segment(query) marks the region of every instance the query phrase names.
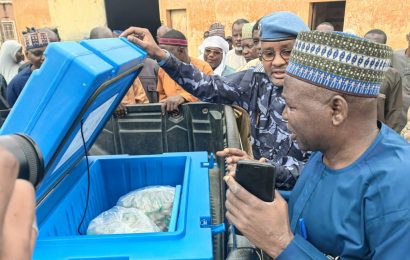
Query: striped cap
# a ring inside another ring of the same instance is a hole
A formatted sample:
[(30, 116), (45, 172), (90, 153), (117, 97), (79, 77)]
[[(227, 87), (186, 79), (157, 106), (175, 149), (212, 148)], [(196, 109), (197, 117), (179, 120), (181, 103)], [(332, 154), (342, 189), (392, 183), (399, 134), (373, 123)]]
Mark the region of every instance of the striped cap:
[(252, 36), (252, 30), (255, 24), (256, 23), (245, 23), (242, 28), (242, 39), (250, 39), (254, 38)]
[(26, 49), (27, 50), (38, 48), (46, 47), (49, 43), (49, 39), (48, 38), (47, 33), (43, 32), (29, 32), (31, 33), (27, 33), (23, 34), (23, 37)]
[(225, 26), (220, 23), (215, 23), (211, 25), (209, 29), (209, 36), (219, 36), (223, 38), (225, 38)]
[(312, 31), (310, 32), (300, 32), (296, 40), (289, 62), (286, 73), (291, 76), (312, 84), (346, 94), (367, 97), (377, 97), (378, 95), (385, 71), (389, 68), (393, 52), (391, 48), (385, 45), (369, 41), (363, 38), (348, 34), (339, 32), (326, 32)]

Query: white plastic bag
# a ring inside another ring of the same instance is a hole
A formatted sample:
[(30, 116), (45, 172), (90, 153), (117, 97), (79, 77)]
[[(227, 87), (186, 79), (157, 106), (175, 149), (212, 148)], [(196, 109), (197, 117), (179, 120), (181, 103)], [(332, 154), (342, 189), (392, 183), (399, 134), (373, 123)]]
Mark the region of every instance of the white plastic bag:
[(175, 187), (167, 186), (151, 186), (136, 190), (125, 195), (120, 198), (117, 204), (119, 206), (129, 208), (134, 208), (138, 209), (142, 211), (163, 231), (167, 231), (171, 216), (173, 203), (175, 192)]
[(117, 234), (138, 233), (159, 232), (161, 231), (156, 224), (151, 221), (144, 212), (135, 208), (127, 208), (116, 206), (109, 210), (102, 213), (90, 222), (87, 231), (87, 235), (108, 234)]

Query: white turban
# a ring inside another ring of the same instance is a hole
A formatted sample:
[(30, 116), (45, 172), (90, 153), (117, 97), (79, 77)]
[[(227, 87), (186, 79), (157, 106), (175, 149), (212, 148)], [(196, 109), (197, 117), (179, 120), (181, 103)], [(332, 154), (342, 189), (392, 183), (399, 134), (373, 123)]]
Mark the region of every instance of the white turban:
[[(227, 41), (221, 37), (219, 36), (211, 36), (206, 38), (203, 42), (201, 46), (201, 53), (204, 53), (206, 48), (219, 48), (222, 50), (223, 56), (222, 60), (219, 66), (214, 70), (214, 74), (218, 75), (222, 75), (223, 70), (224, 71), (226, 64), (226, 56), (229, 50), (229, 45)], [(203, 54), (201, 58), (203, 61), (204, 59)]]
[(8, 85), (12, 79), (17, 75), (19, 67), (19, 64), (16, 59), (16, 55), (18, 51), (22, 48), (21, 44), (14, 40), (7, 40), (9, 41), (5, 41), (1, 47), (0, 56), (0, 73), (5, 79)]

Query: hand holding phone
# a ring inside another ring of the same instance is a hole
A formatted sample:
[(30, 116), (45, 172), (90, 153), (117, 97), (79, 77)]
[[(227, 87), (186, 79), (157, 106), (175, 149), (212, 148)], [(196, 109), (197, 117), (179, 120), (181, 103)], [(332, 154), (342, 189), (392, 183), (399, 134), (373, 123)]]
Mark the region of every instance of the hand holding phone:
[(268, 163), (263, 163), (256, 161), (241, 160), (237, 164), (235, 179), (238, 183), (248, 191), (260, 199), (267, 202), (271, 202), (274, 200), (275, 174), (275, 170), (274, 166)]
[[(235, 180), (243, 187), (249, 192), (265, 202), (272, 202), (274, 198), (275, 169), (273, 165), (267, 163), (263, 163), (256, 161), (242, 160), (237, 163), (236, 169)], [(238, 229), (234, 228), (235, 233), (238, 235), (243, 235)]]

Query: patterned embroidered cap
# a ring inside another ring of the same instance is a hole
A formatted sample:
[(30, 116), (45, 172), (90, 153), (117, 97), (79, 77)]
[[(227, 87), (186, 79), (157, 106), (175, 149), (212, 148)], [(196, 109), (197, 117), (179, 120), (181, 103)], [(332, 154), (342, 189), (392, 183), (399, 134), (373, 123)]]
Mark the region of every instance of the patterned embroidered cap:
[(312, 31), (299, 33), (292, 52), (286, 72), (289, 75), (312, 84), (346, 94), (367, 97), (376, 97), (379, 93), (381, 83), (384, 77), (384, 72), (389, 68), (393, 52), (391, 48), (385, 45), (372, 42), (360, 37), (349, 34), (338, 32), (326, 32)]
[(223, 38), (225, 38), (225, 26), (220, 23), (215, 23), (211, 25), (209, 29), (209, 36), (219, 36)]
[(48, 33), (42, 32), (29, 32), (31, 33), (27, 33), (23, 34), (24, 41), (26, 49), (27, 50), (38, 48), (45, 47), (48, 45), (49, 41), (47, 34)]
[(256, 23), (245, 23), (242, 28), (242, 39), (252, 39), (252, 30), (255, 24)]

